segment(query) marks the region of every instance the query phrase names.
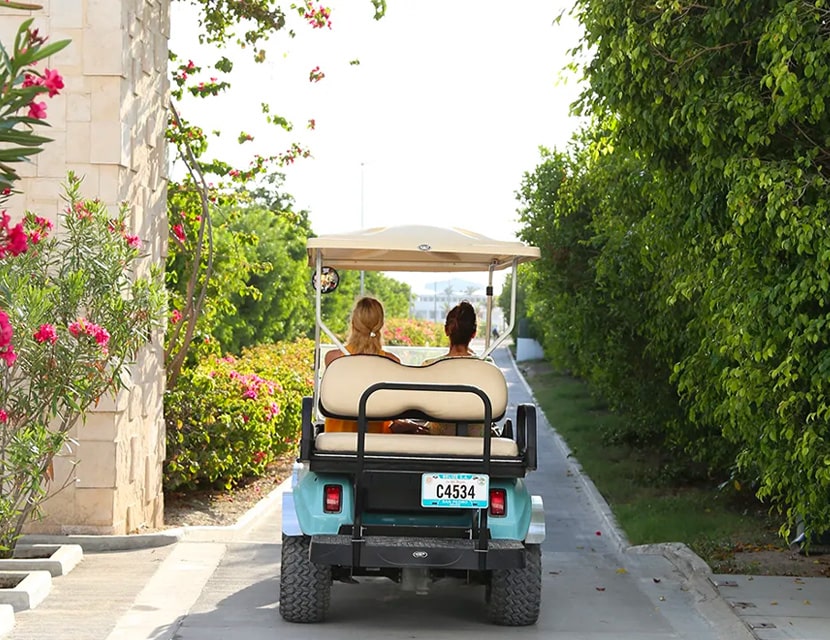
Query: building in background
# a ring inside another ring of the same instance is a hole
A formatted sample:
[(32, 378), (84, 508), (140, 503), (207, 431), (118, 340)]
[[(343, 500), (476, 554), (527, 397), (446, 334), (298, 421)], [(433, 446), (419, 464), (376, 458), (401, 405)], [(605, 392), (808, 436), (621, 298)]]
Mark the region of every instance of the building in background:
[[(483, 324), (486, 319), (486, 284), (458, 278), (429, 282), (420, 288), (413, 287), (413, 293), (410, 309), (410, 317), (417, 319), (432, 321), (443, 324), (450, 309), (460, 302), (465, 300), (471, 303), (475, 309), (480, 324), (479, 333), (484, 330)], [(498, 293), (494, 291), (493, 325), (498, 331), (502, 331), (504, 324), (504, 312), (496, 305), (495, 298)]]

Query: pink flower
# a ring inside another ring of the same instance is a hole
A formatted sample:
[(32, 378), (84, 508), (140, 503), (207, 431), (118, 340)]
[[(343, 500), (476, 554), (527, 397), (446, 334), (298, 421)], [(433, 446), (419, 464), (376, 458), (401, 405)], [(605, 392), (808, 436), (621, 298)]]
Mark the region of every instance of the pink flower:
[(141, 242), (139, 236), (126, 234), (125, 233), (124, 237), (127, 243), (128, 247), (137, 249), (141, 247)]
[(242, 397), (248, 399), (256, 399), (258, 395), (257, 389), (250, 387), (243, 392)]
[(0, 247), (13, 256), (17, 256), (27, 251), (28, 245), (28, 237), (24, 231), (22, 223), (19, 223), (10, 229), (7, 229), (7, 242), (5, 247)]
[(170, 316), (170, 320), (173, 325), (177, 324), (181, 321), (182, 317), (182, 315), (180, 311), (176, 309), (175, 309), (171, 312)]
[(74, 211), (77, 216), (78, 220), (88, 219), (92, 219), (92, 212), (88, 208), (86, 202), (76, 202), (74, 206)]
[(1, 409), (0, 410), (0, 423), (7, 423), (8, 421), (8, 415), (6, 411)]
[(108, 351), (107, 344), (111, 336), (106, 329), (94, 323), (90, 322), (86, 318), (82, 318), (77, 321), (70, 323), (68, 327), (70, 334), (77, 338), (83, 335), (91, 336), (99, 346), (105, 355)]
[(64, 88), (64, 82), (62, 77), (57, 70), (51, 70), (47, 68), (44, 72), (43, 85), (49, 89), (49, 97), (52, 97), (58, 94), (60, 90)]
[(106, 329), (100, 326), (96, 325), (90, 325), (93, 327), (91, 335), (100, 346), (104, 347), (107, 345), (110, 338), (110, 335)]
[(39, 343), (49, 342), (53, 344), (57, 341), (58, 337), (55, 327), (50, 324), (42, 324), (34, 335), (34, 339)]
[(42, 231), (49, 230), (53, 229), (53, 224), (51, 220), (38, 216), (35, 217), (35, 222)]
[(8, 316), (4, 311), (0, 311), (0, 349), (10, 344), (13, 332)]
[(29, 110), (27, 116), (33, 119), (45, 119), (47, 115), (46, 110), (46, 102), (32, 102), (29, 106)]
[(172, 226), (172, 232), (175, 237), (179, 243), (184, 244), (186, 241), (186, 236), (182, 224), (177, 224)]
[(4, 359), (8, 366), (12, 366), (16, 360), (16, 355), (12, 349), (11, 340), (13, 336), (13, 331), (8, 316), (5, 312), (0, 311), (0, 359)]
[(71, 335), (77, 338), (84, 333), (84, 329), (83, 320), (73, 322), (68, 325), (68, 329)]
[(308, 1), (306, 4), (306, 11), (303, 18), (315, 29), (326, 27), (331, 28), (330, 9), (320, 4), (317, 8), (314, 7), (312, 2)]

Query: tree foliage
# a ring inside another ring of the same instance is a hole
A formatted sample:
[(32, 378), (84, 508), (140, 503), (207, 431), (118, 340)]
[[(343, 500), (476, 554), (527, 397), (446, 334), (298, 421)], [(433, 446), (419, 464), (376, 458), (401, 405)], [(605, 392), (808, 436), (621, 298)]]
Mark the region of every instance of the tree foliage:
[[(231, 299), (217, 295), (217, 291), (228, 291), (251, 302), (257, 298), (257, 288), (249, 286), (248, 275), (263, 277), (269, 270), (276, 277), (272, 264), (246, 262), (255, 243), (253, 234), (235, 231), (214, 239), (215, 224), (211, 217), (223, 207), (235, 207), (241, 202), (240, 195), (256, 187), (258, 180), (299, 159), (310, 157), (310, 150), (295, 142), (275, 141), (278, 151), (267, 157), (254, 155), (247, 166), (234, 167), (226, 161), (208, 156), (209, 142), (223, 133), (219, 131), (207, 132), (186, 116), (187, 99), (210, 99), (230, 90), (234, 64), (228, 51), (231, 46), (249, 51), (257, 64), (266, 61), (268, 40), (277, 35), (294, 38), (300, 25), (308, 30), (332, 28), (330, 8), (311, 1), (281, 5), (271, 0), (253, 0), (242, 2), (227, 0), (192, 0), (200, 30), (199, 43), (212, 45), (212, 51), (201, 56), (215, 56), (214, 60), (193, 60), (171, 50), (171, 104), (167, 138), (175, 147), (185, 174), (171, 182), (168, 214), (173, 245), (170, 262), (170, 284), (179, 299), (167, 337), (166, 354), (168, 386), (173, 389), (185, 363), (192, 363), (201, 355), (218, 349), (203, 325), (215, 322), (217, 309), (226, 315), (239, 309)], [(262, 105), (263, 123), (288, 134), (294, 129), (294, 124), (274, 110), (263, 96)], [(224, 332), (222, 338), (234, 347), (254, 337), (238, 322), (236, 329)], [(249, 124), (230, 119), (231, 134), (242, 145), (254, 139), (243, 127)], [(385, 0), (371, 0), (376, 20), (385, 13)], [(217, 281), (216, 268), (228, 275), (226, 281)], [(231, 230), (227, 218), (219, 223), (226, 231)], [(309, 117), (306, 127), (314, 129), (314, 119)]]
[[(338, 335), (345, 338), (352, 308), (356, 300), (361, 296), (360, 273), (353, 271), (340, 272), (340, 284), (334, 292), (324, 295), (322, 299), (322, 315), (327, 326)], [(376, 298), (384, 305), (385, 318), (408, 318), (412, 293), (410, 286), (380, 272), (364, 272), (363, 290), (361, 294)]]
[[(537, 288), (537, 313), (551, 313), (553, 327), (567, 328), (563, 349), (584, 369), (592, 356), (599, 359), (591, 378), (604, 379), (633, 406), (647, 401), (646, 386), (657, 384), (678, 395), (683, 416), (663, 418), (670, 438), (693, 446), (689, 451), (752, 479), (759, 495), (782, 510), (785, 535), (797, 518), (807, 518), (816, 532), (830, 528), (830, 377), (828, 187), (830, 151), (830, 82), (830, 13), (824, 0), (761, 0), (749, 3), (720, 0), (706, 4), (680, 1), (578, 0), (574, 10), (586, 33), (575, 56), (585, 55), (585, 89), (575, 108), (592, 122), (576, 141), (574, 153), (546, 156), (524, 187), (526, 239), (539, 240), (546, 255), (539, 272), (561, 279), (547, 294)], [(638, 383), (627, 390), (620, 375), (627, 369)], [(563, 191), (563, 180), (576, 182)]]

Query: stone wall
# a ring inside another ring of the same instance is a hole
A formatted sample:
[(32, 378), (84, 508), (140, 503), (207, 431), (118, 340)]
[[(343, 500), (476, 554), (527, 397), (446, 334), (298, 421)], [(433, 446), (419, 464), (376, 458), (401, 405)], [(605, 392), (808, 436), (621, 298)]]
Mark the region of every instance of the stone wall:
[[(143, 271), (166, 256), (167, 221), (166, 216), (167, 156), (164, 135), (168, 87), (167, 62), (169, 27), (169, 0), (38, 0), (44, 9), (28, 14), (35, 18), (35, 26), (52, 41), (70, 38), (72, 44), (49, 60), (47, 67), (60, 70), (66, 84), (62, 94), (47, 101), (48, 136), (55, 139), (21, 171), (23, 194), (10, 202), (10, 212), (31, 210), (57, 221), (62, 183), (68, 169), (83, 177), (82, 195), (103, 200), (114, 214), (121, 202), (130, 204), (130, 233), (139, 235), (148, 257), (142, 264)], [(162, 464), (164, 459), (163, 393), (164, 389), (163, 346), (158, 334), (134, 365), (128, 390), (100, 403), (71, 435), (77, 442), (70, 454), (56, 461), (54, 487), (60, 487), (74, 473), (75, 479), (45, 503), (45, 517), (28, 528), (30, 532), (51, 533), (124, 534), (163, 524)], [(0, 36), (6, 44), (27, 13), (0, 8)]]

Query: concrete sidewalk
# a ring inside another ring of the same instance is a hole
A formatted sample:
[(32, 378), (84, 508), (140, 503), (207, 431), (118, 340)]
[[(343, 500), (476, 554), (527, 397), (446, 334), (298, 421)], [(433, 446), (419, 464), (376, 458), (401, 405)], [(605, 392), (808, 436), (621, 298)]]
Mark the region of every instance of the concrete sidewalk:
[[(67, 536), (63, 541), (84, 546), (84, 559), (69, 574), (54, 578), (50, 594), (37, 608), (16, 613), (14, 628), (3, 637), (13, 640), (144, 640), (173, 640), (189, 625), (206, 624), (202, 594), (207, 590), (219, 591), (235, 600), (236, 608), (254, 617), (263, 615), (263, 627), (277, 621), (278, 557), (281, 523), (281, 495), (290, 482), (284, 482), (232, 527), (199, 527), (174, 529), (158, 534), (127, 536)], [(684, 545), (670, 544), (630, 548), (608, 514), (605, 536), (616, 539), (617, 554), (636, 563), (639, 556), (664, 556), (682, 574), (692, 590), (718, 617), (713, 622), (725, 630), (723, 637), (768, 640), (830, 640), (830, 581), (825, 579), (716, 575)], [(574, 460), (571, 467), (599, 513), (610, 514), (610, 509)], [(256, 588), (242, 588), (235, 582), (240, 566), (256, 574)], [(192, 637), (224, 637), (221, 629)], [(549, 523), (549, 537), (557, 525)], [(540, 428), (545, 428), (546, 420), (540, 420)], [(314, 637), (313, 629), (305, 629)]]
[(234, 525), (227, 527), (183, 527), (156, 533), (122, 536), (30, 536), (27, 541), (80, 544), (84, 549), (83, 559), (68, 575), (53, 578), (51, 592), (38, 607), (14, 613), (14, 627), (3, 637), (12, 640), (138, 640), (144, 638), (159, 640), (173, 638), (176, 628), (188, 613), (221, 561), (229, 544), (240, 542), (275, 544), (279, 542), (282, 492), (290, 484), (290, 478), (263, 499)]

